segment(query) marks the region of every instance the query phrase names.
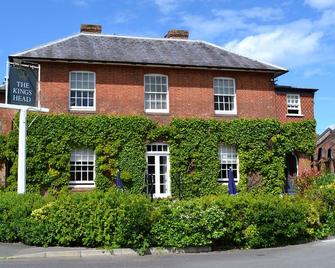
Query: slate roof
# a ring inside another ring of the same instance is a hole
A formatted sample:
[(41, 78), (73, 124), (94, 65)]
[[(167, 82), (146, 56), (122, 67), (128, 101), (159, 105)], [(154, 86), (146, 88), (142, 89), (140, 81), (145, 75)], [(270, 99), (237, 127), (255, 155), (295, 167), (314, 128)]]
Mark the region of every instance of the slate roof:
[(113, 35), (91, 34), (81, 33), (60, 40), (12, 55), (8, 58), (17, 58), (33, 60), (57, 60), (74, 61), (97, 62), (133, 64), (178, 66), (185, 67), (249, 70), (254, 70), (270, 72), (277, 76), (287, 72), (286, 69), (273, 65), (250, 59), (228, 51), (220, 47), (204, 41), (172, 39), (129, 37), (125, 37)]

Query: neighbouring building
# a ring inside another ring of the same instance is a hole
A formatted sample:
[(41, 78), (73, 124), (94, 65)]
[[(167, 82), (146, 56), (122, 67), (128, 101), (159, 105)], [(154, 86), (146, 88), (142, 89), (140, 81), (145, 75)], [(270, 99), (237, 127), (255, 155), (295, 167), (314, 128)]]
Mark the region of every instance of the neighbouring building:
[(313, 157), (313, 165), (320, 171), (326, 171), (330, 172), (334, 174), (335, 172), (335, 131), (334, 127), (328, 127), (323, 133), (318, 136), (315, 153)]
[[(41, 103), (43, 107), (48, 107), (51, 113), (129, 115), (142, 115), (157, 121), (162, 124), (168, 123), (174, 117), (188, 118), (195, 117), (207, 119), (227, 120), (237, 118), (271, 118), (286, 122), (295, 122), (307, 119), (314, 119), (314, 94), (316, 89), (301, 88), (276, 85), (275, 79), (289, 71), (284, 68), (254, 60), (230, 52), (220, 47), (205, 41), (188, 39), (189, 32), (180, 30), (171, 30), (162, 38), (153, 38), (107, 35), (101, 33), (101, 25), (81, 25), (81, 33), (9, 56), (11, 62), (22, 61), (39, 63), (41, 67)], [(95, 156), (93, 150), (83, 149), (73, 150), (71, 162), (72, 185), (93, 185)], [(169, 177), (169, 144), (153, 144), (147, 146), (148, 173), (156, 174), (155, 180), (159, 181), (159, 174)], [(235, 178), (238, 179), (238, 156), (234, 147), (222, 145), (219, 149), (222, 166), (219, 181), (228, 182), (228, 163), (233, 164)], [(293, 152), (287, 159), (291, 176), (310, 168), (310, 159), (302, 155), (298, 155)], [(12, 124), (12, 113), (2, 110), (0, 118), (3, 133), (8, 133)], [(79, 168), (85, 159), (89, 172), (85, 174), (85, 183), (83, 184), (84, 175)], [(162, 196), (169, 196), (169, 185), (163, 190), (155, 190)], [(2, 91), (0, 91), (0, 100), (4, 100)]]

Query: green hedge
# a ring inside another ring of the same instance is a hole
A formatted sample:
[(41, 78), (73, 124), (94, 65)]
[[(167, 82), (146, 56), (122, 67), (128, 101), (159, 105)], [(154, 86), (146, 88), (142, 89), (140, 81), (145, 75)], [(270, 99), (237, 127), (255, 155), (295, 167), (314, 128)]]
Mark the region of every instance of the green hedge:
[(313, 236), (308, 229), (320, 226), (314, 226), (316, 219), (310, 204), (303, 199), (299, 199), (287, 197), (282, 198), (268, 195), (254, 196), (248, 194), (237, 196), (211, 196), (168, 204), (161, 206), (158, 219), (153, 225), (152, 232), (156, 244), (160, 246), (171, 247), (204, 246), (208, 246), (213, 245), (225, 247), (234, 246), (252, 248), (267, 247), (294, 243), (299, 240), (311, 239)]
[(30, 218), (31, 214), (33, 210), (39, 208), (47, 203), (50, 199), (41, 196), (37, 194), (31, 194), (19, 195), (15, 193), (7, 192), (9, 193), (4, 193), (0, 191), (0, 242), (17, 242), (22, 240), (21, 234), (23, 229), (29, 224), (28, 222)]
[[(218, 158), (218, 145), (222, 143), (236, 146), (239, 155), (240, 173), (239, 191), (247, 191), (251, 190), (277, 194), (282, 192), (284, 182), (285, 154), (294, 151), (306, 154), (313, 153), (315, 142), (315, 122), (311, 121), (283, 124), (276, 120), (268, 119), (239, 119), (228, 121), (193, 119), (173, 119), (169, 125), (159, 126), (148, 118), (135, 116), (121, 117), (107, 116), (43, 115), (30, 113), (28, 117), (27, 162), (27, 183), (28, 191), (35, 192), (43, 192), (50, 188), (58, 190), (67, 186), (70, 178), (69, 163), (72, 149), (84, 147), (94, 149), (96, 153), (96, 185), (99, 190), (109, 190), (114, 184), (117, 167), (121, 168), (121, 176), (125, 183), (126, 188), (133, 193), (140, 193), (144, 188), (144, 174), (146, 166), (145, 153), (145, 144), (151, 142), (168, 142), (170, 151), (172, 195), (182, 198), (188, 198), (221, 192), (222, 188), (217, 182), (220, 166)], [(14, 130), (5, 138), (0, 138), (0, 159), (6, 159), (13, 164), (7, 182), (7, 190), (16, 190), (17, 164), (17, 151), (18, 131)], [(248, 186), (248, 179), (254, 175), (262, 178), (257, 186), (252, 188)]]
[(56, 201), (47, 204), (39, 209), (34, 210), (30, 219), (30, 224), (24, 234), (23, 241), (28, 244), (45, 246), (49, 245), (70, 246), (101, 247), (129, 247), (137, 249), (147, 248), (149, 244), (149, 235), (151, 223), (150, 219), (151, 204), (149, 199), (145, 196), (128, 194), (115, 191), (105, 192), (80, 193), (60, 196)]
[(51, 246), (49, 245), (69, 246), (104, 247), (110, 248), (129, 247), (136, 249), (143, 253), (150, 246), (173, 247), (206, 246), (254, 248), (275, 246), (295, 243), (324, 237), (335, 233), (335, 187), (324, 187), (308, 192), (305, 197), (299, 196), (283, 196), (240, 194), (236, 196), (214, 195), (178, 201), (164, 200), (156, 200), (152, 202), (146, 196), (127, 193), (114, 190), (103, 192), (96, 191), (85, 193), (61, 194), (55, 197), (42, 197), (34, 194), (20, 195), (13, 193), (0, 192), (0, 242), (9, 242), (20, 241), (33, 245)]

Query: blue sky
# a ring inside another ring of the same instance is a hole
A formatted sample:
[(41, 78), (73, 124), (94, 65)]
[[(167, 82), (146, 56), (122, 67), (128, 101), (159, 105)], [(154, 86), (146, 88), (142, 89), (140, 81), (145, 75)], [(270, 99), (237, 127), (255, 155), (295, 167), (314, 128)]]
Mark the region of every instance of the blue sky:
[(277, 83), (305, 87), (319, 88), (315, 98), (315, 115), (317, 122), (317, 132), (321, 132), (327, 127), (335, 124), (335, 0), (284, 0), (280, 1), (212, 0), (122, 0), (40, 0), (24, 1), (13, 0), (1, 2), (1, 11), (0, 22), (2, 26), (0, 44), (0, 82), (5, 74), (7, 55), (79, 32), (80, 23), (102, 24), (104, 34), (133, 35), (137, 36), (162, 37), (170, 28), (177, 28), (189, 30), (191, 39), (202, 39), (216, 44), (243, 55), (275, 64), (288, 68), (290, 72), (280, 77)]

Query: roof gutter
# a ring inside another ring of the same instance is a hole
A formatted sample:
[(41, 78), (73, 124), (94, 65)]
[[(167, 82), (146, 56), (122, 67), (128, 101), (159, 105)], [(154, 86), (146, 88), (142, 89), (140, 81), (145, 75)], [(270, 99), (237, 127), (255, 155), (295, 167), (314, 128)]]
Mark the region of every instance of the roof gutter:
[(234, 71), (252, 72), (269, 73), (273, 73), (275, 78), (288, 72), (288, 70), (279, 70), (263, 69), (241, 68), (226, 67), (214, 66), (203, 66), (191, 65), (169, 64), (150, 63), (136, 62), (129, 62), (107, 61), (86, 60), (70, 59), (63, 59), (41, 58), (27, 57), (13, 56), (9, 56), (9, 61), (12, 62), (17, 59), (21, 61), (40, 62), (48, 62), (67, 63), (90, 64), (99, 64), (131, 66), (138, 66), (155, 67), (170, 68), (195, 69), (217, 70)]

